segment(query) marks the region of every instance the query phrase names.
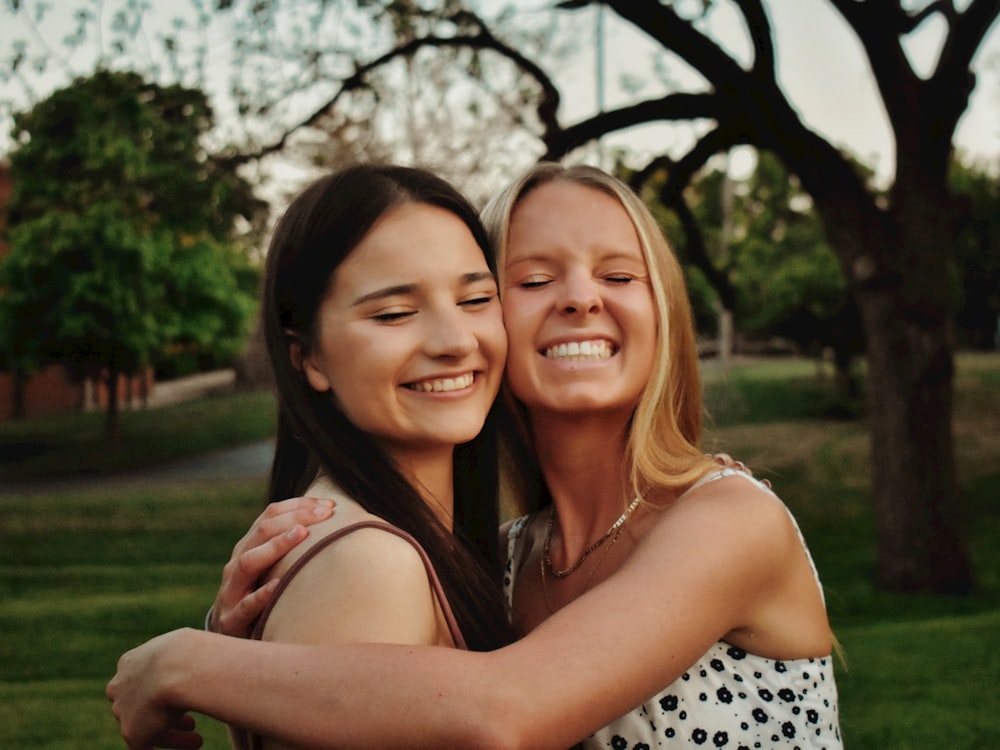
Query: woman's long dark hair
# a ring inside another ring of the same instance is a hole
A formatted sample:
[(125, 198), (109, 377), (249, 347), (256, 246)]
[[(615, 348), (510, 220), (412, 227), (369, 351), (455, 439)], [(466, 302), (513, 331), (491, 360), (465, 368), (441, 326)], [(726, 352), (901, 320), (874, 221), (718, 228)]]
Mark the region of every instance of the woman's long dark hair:
[(449, 184), (425, 170), (391, 165), (359, 164), (337, 171), (314, 182), (292, 202), (275, 229), (266, 262), (262, 306), (264, 336), (278, 391), (278, 432), (267, 502), (302, 495), (320, 469), (367, 511), (412, 534), (426, 551), (442, 583), (468, 646), (476, 650), (494, 649), (512, 640), (499, 588), (498, 535), (498, 452), (495, 404), (479, 437), (456, 448), (454, 479), (454, 534), (445, 527), (375, 439), (349, 421), (330, 394), (316, 393), (290, 356), (290, 343), (300, 341), (305, 355), (316, 341), (317, 314), (336, 270), (386, 211), (407, 202), (435, 205), (450, 212), (467, 224), (493, 272), (496, 268), (476, 210)]

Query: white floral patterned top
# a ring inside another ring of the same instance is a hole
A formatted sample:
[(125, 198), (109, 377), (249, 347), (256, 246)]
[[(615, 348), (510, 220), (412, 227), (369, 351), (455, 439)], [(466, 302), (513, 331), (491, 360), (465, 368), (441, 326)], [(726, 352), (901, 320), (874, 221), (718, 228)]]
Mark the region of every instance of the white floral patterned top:
[[(839, 750), (843, 747), (839, 727), (837, 691), (831, 657), (781, 661), (765, 658), (720, 641), (680, 677), (651, 698), (586, 739), (580, 746), (585, 749), (650, 750), (657, 748), (697, 747), (745, 750), (784, 748)], [(532, 516), (518, 518), (510, 527), (504, 586), (508, 609), (512, 606), (518, 536)], [(708, 475), (694, 486), (734, 473), (756, 482), (751, 476), (729, 468)]]

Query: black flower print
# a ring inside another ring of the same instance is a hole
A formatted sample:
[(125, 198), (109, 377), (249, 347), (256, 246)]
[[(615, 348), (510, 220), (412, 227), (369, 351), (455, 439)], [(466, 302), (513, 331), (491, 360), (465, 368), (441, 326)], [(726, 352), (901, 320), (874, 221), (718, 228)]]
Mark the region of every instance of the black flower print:
[(700, 745), (704, 744), (708, 738), (707, 732), (703, 729), (699, 728), (694, 730), (691, 737), (692, 740), (695, 744)]

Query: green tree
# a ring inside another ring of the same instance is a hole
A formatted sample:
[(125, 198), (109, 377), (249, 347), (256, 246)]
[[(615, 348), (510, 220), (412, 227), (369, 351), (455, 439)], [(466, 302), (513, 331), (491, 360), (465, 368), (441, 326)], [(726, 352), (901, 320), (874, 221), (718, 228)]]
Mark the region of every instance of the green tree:
[(50, 361), (64, 362), (75, 375), (102, 379), (108, 386), (107, 435), (115, 441), (119, 432), (117, 376), (144, 370), (168, 346), (198, 345), (232, 350), (246, 335), (254, 288), (247, 289), (246, 267), (235, 248), (234, 221), (238, 214), (253, 222), (259, 206), (247, 184), (236, 175), (233, 168), (210, 161), (200, 142), (212, 121), (212, 113), (201, 91), (147, 84), (139, 75), (100, 70), (88, 78), (80, 79), (15, 118), (15, 148), (10, 158), (13, 193), (9, 209), (9, 254), (0, 266), (0, 318), (4, 323), (5, 360), (18, 373)]
[(737, 270), (735, 281), (738, 291), (737, 319), (739, 329), (753, 335), (776, 335), (790, 339), (807, 352), (830, 346), (834, 350), (839, 382), (843, 389), (842, 396), (852, 398), (856, 391), (851, 375), (851, 360), (862, 351), (860, 325), (849, 302), (845, 279), (810, 200), (773, 154), (763, 153), (736, 201), (738, 231), (731, 248)]

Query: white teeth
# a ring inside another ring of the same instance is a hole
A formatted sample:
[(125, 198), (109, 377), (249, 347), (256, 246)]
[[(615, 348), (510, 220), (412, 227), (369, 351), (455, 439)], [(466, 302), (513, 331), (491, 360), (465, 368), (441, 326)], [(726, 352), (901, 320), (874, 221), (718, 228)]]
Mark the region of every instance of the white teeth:
[(588, 341), (562, 343), (549, 348), (544, 351), (544, 356), (548, 358), (557, 359), (588, 360), (606, 360), (612, 355), (611, 345), (605, 340), (590, 340)]
[(448, 392), (462, 389), (470, 387), (474, 381), (474, 376), (471, 372), (455, 378), (447, 378), (430, 380), (417, 383), (408, 384), (407, 387), (411, 389), (423, 392)]

